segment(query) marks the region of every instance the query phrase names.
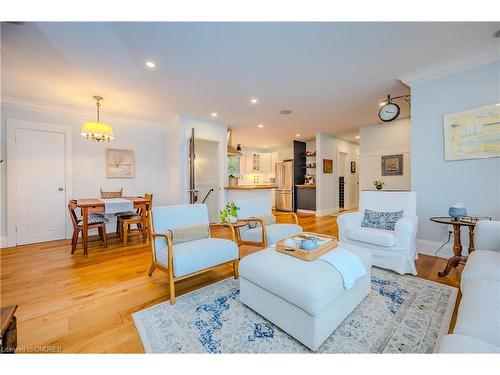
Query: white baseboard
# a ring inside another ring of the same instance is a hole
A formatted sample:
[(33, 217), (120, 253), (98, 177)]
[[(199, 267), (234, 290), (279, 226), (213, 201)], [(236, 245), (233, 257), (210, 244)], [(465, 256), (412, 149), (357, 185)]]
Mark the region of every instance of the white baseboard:
[(330, 215), (338, 213), (338, 209), (334, 208), (328, 208), (330, 209), (318, 210), (315, 213), (317, 217), (321, 217), (323, 216)]
[(301, 209), (297, 209), (297, 212), (301, 213), (310, 214), (316, 214), (316, 211), (312, 210)]
[(5, 236), (1, 236), (0, 239), (0, 248), (6, 248), (7, 246), (7, 237)]
[[(443, 243), (439, 242), (432, 241), (420, 239), (417, 239), (416, 244), (417, 242), (417, 252), (421, 254), (431, 255), (433, 256), (437, 256), (441, 258), (447, 259), (453, 256), (453, 242), (452, 244), (453, 239), (451, 239), (449, 243), (443, 246), (443, 248), (436, 255), (435, 253)], [(466, 253), (466, 251), (468, 250), (464, 249)]]

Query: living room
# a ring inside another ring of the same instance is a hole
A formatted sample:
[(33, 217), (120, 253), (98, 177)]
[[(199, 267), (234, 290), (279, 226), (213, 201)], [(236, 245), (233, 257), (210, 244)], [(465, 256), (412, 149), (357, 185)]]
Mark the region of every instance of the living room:
[[(461, 369), (472, 369), (478, 359), (497, 367), (500, 350), (500, 35), (500, 22), (482, 17), (480, 21), (459, 16), (450, 23), (422, 19), (353, 21), (352, 14), (343, 20), (274, 18), (272, 23), (255, 15), (236, 21), (182, 16), (166, 20), (125, 16), (122, 23), (104, 7), (102, 18), (83, 23), (62, 12), (60, 19), (47, 22), (23, 9), (1, 18), (1, 127), (0, 290), (2, 359), (9, 366), (37, 360), (26, 353), (58, 358), (54, 353), (121, 354), (144, 353), (188, 354), (175, 365), (203, 366), (203, 354), (286, 354), (304, 372), (310, 357), (291, 355), (320, 353), (329, 361), (347, 360), (347, 369), (360, 363), (358, 353), (381, 369), (391, 354), (400, 354), (409, 365), (421, 358), (437, 358), (431, 369), (448, 369), (450, 354), (494, 354), (489, 356), (468, 356)], [(282, 356), (259, 356), (271, 366), (286, 366)], [(251, 366), (252, 356), (238, 356)]]

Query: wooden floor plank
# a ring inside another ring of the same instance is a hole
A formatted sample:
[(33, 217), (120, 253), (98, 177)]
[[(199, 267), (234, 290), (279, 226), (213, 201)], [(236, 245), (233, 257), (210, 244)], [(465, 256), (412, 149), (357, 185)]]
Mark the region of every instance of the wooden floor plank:
[[(51, 346), (60, 346), (63, 353), (141, 353), (143, 349), (131, 316), (134, 312), (167, 300), (169, 296), (166, 275), (158, 270), (151, 277), (147, 276), (151, 255), (150, 245), (143, 245), (139, 239), (130, 246), (124, 247), (115, 236), (111, 236), (106, 250), (97, 238), (93, 238), (89, 248), (89, 257), (83, 257), (81, 242), (72, 257), (70, 241), (61, 240), (0, 250), (0, 306), (18, 304), (18, 347)], [(439, 278), (436, 273), (443, 269), (446, 263), (444, 259), (420, 254), (417, 264), (418, 277), (458, 287), (463, 266), (453, 269), (447, 277)], [(228, 266), (179, 282), (176, 286), (178, 296), (231, 276), (233, 270)], [(300, 214), (300, 223), (306, 231), (337, 235), (336, 216), (327, 216), (319, 218), (312, 215)], [(240, 250), (241, 258), (260, 249), (243, 245)], [(219, 229), (212, 234), (217, 237), (230, 238), (228, 229)], [(456, 319), (456, 310), (451, 322), (453, 326)], [(288, 221), (280, 217), (279, 221)]]

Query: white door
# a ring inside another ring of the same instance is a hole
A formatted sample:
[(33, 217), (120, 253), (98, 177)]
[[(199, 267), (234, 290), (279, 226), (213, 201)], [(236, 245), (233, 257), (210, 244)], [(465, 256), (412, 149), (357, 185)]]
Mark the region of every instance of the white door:
[(19, 128), (16, 132), (17, 182), (17, 217), (16, 223), (17, 229), (16, 244), (24, 244), (61, 239), (65, 238), (66, 207), (65, 196), (66, 185), (65, 180), (65, 134), (61, 133), (23, 129)]

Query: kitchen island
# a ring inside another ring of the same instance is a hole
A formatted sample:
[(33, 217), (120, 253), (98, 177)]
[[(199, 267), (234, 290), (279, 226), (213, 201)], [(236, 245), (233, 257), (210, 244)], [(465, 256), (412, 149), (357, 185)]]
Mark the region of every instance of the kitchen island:
[(276, 189), (276, 185), (244, 185), (232, 187), (228, 186), (224, 187), (227, 191), (227, 198), (228, 204), (237, 200), (254, 199), (264, 199), (269, 202), (270, 206), (274, 206), (274, 189)]

